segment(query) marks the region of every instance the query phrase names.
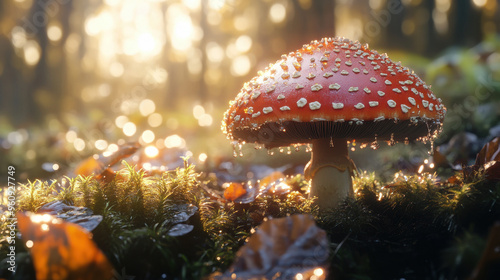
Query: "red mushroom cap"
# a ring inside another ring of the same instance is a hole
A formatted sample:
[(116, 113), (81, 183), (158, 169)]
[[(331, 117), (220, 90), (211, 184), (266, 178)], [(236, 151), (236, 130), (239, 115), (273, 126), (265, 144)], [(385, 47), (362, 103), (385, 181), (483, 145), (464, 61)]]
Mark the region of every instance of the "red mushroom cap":
[(229, 138), (250, 142), (261, 143), (269, 147), (289, 145), (295, 143), (306, 143), (315, 138), (338, 138), (355, 139), (362, 142), (372, 141), (375, 137), (380, 140), (412, 140), (433, 136), (439, 131), (446, 109), (422, 80), (408, 68), (394, 62), (385, 54), (380, 54), (357, 42), (337, 37), (312, 42), (301, 49), (286, 55), (245, 84), (225, 114), (222, 128)]

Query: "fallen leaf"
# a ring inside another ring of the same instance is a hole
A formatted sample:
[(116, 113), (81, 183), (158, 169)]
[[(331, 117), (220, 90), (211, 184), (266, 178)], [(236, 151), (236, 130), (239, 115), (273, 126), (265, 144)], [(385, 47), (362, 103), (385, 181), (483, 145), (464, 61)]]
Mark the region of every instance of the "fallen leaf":
[(223, 186), (225, 188), (224, 193), (224, 198), (230, 201), (234, 201), (239, 198), (248, 193), (246, 189), (242, 184), (234, 182), (230, 182), (232, 183), (224, 183)]
[(317, 227), (311, 215), (304, 215), (293, 215), (283, 218), (273, 219), (265, 221), (248, 240), (246, 244), (237, 252), (236, 258), (229, 270), (222, 274), (216, 275), (212, 275), (210, 279), (298, 279), (297, 274), (308, 275), (312, 271), (316, 278), (314, 279), (326, 279), (325, 266), (327, 265), (329, 254), (328, 240), (325, 231)]
[(475, 165), (481, 166), (491, 161), (500, 161), (500, 137), (497, 137), (485, 144), (476, 157)]
[(176, 224), (168, 231), (168, 235), (175, 237), (184, 235), (190, 232), (194, 229), (194, 227), (193, 225), (183, 224)]
[(30, 251), (32, 256), (37, 280), (44, 280), (48, 279), (57, 280), (69, 279), (74, 280), (99, 279), (111, 279), (113, 276), (113, 268), (105, 256), (97, 247), (91, 239), (91, 235), (83, 228), (73, 223), (68, 223), (47, 214), (24, 214), (18, 211), (17, 216), (19, 229), (22, 235), (23, 240)]
[(74, 173), (77, 175), (85, 176), (89, 176), (93, 174), (102, 172), (105, 166), (103, 162), (98, 160), (93, 157), (89, 157), (78, 164), (76, 168), (74, 169)]
[(285, 176), (282, 172), (278, 171), (274, 171), (269, 175), (260, 180), (260, 181), (259, 185), (264, 188), (273, 183), (279, 182), (281, 180), (285, 178)]
[(54, 216), (67, 222), (77, 224), (90, 232), (96, 228), (103, 219), (101, 215), (93, 215), (93, 211), (88, 208), (84, 207), (69, 206), (60, 201), (56, 200), (48, 203), (42, 206), (37, 212), (39, 214), (48, 214)]
[(491, 161), (485, 164), (484, 163), (485, 175), (485, 176), (488, 180), (493, 181), (500, 181), (500, 161)]
[(89, 176), (94, 174), (96, 177), (96, 179), (107, 182), (111, 181), (115, 177), (115, 172), (109, 168), (122, 160), (134, 154), (141, 146), (137, 143), (130, 143), (120, 146), (118, 150), (110, 155), (103, 154), (91, 156), (79, 163), (75, 168), (73, 172), (75, 176), (76, 175)]
[(198, 211), (198, 207), (194, 205), (190, 204), (177, 204), (168, 209), (174, 212), (172, 218), (168, 220), (169, 223), (174, 224), (185, 222)]

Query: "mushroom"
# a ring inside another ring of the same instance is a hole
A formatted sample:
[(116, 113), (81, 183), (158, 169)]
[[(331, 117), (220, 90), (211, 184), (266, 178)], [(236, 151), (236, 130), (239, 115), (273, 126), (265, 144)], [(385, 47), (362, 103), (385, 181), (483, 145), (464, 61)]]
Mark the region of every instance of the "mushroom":
[(304, 171), (306, 178), (311, 180), (310, 197), (317, 197), (316, 203), (321, 210), (333, 209), (348, 196), (353, 196), (352, 177), (355, 166), (348, 154), (348, 145), (349, 141), (378, 147), (378, 141), (387, 141), (390, 145), (400, 141), (433, 141), (440, 132), (446, 109), (425, 83), (410, 69), (392, 61), (388, 56), (369, 49), (368, 46), (343, 38), (335, 37), (314, 41), (298, 50), (283, 56), (245, 84), (224, 115), (221, 128), (228, 138), (238, 143), (254, 143), (270, 148), (304, 144), (312, 144), (311, 159)]

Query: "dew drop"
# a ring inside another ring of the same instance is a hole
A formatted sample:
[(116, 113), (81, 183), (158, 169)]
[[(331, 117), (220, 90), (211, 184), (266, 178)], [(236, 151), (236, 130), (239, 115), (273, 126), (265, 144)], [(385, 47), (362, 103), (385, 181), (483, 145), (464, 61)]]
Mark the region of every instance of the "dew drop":
[(394, 146), (396, 142), (395, 142), (394, 138), (394, 134), (392, 132), (390, 138), (390, 139), (388, 143), (389, 146)]
[(300, 145), (295, 145), (294, 147), (296, 152), (299, 152), (300, 150)]
[(331, 136), (330, 138), (330, 143), (329, 143), (331, 148), (335, 147), (334, 146), (333, 138)]
[(432, 137), (430, 140), (430, 146), (431, 144), (430, 151), (427, 153), (432, 156), (434, 155), (434, 140)]
[(286, 130), (284, 126), (280, 126), (279, 129), (280, 132), (286, 132)]
[(282, 147), (279, 148), (279, 153), (283, 153), (284, 152), (284, 148)]
[(271, 149), (267, 149), (267, 151), (268, 155), (273, 156), (274, 155), (274, 151)]
[(311, 152), (312, 150), (310, 144), (307, 144), (306, 147), (305, 151), (307, 152)]
[(243, 157), (243, 151), (242, 153), (243, 144), (245, 144), (245, 142), (239, 142), (238, 145), (238, 151), (239, 157)]
[(379, 143), (378, 142), (377, 137), (376, 135), (374, 140), (370, 145), (371, 149), (376, 150), (380, 147)]
[(233, 141), (232, 143), (233, 149), (233, 157), (236, 157), (234, 158), (238, 157), (238, 154), (237, 149), (238, 143), (237, 141)]
[(292, 153), (291, 148), (289, 145), (287, 148), (287, 154), (290, 155)]
[(409, 140), (408, 137), (405, 137), (404, 144), (407, 145), (409, 144)]
[(353, 152), (357, 149), (355, 147), (351, 147), (350, 151), (351, 150)]

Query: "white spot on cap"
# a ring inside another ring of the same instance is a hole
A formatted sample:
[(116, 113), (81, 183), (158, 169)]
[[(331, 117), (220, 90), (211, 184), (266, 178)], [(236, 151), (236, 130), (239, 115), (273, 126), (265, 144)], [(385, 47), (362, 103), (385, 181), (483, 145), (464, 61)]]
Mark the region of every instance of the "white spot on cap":
[(334, 75), (333, 74), (332, 72), (325, 72), (323, 75), (323, 77), (328, 78)]
[(413, 105), (415, 106), (416, 104), (416, 102), (414, 98), (410, 97), (408, 97), (409, 102)]
[(271, 107), (264, 107), (262, 111), (263, 111), (264, 114), (267, 114), (273, 111), (273, 108)]
[(364, 92), (368, 94), (371, 93), (371, 90), (366, 87), (362, 90), (364, 90)]
[(316, 77), (317, 76), (312, 73), (309, 73), (307, 77), (307, 79), (312, 79)]
[(307, 100), (304, 98), (300, 98), (297, 102), (297, 106), (300, 108), (305, 106), (307, 104)]
[(252, 117), (255, 118), (261, 115), (261, 114), (260, 110), (259, 112), (255, 113), (252, 114)]
[(297, 71), (293, 73), (292, 78), (299, 78), (301, 76), (300, 72)]
[(309, 103), (309, 108), (312, 110), (316, 110), (320, 109), (321, 105), (318, 101), (314, 101), (314, 102)]
[(379, 105), (379, 102), (375, 101), (369, 101), (369, 106), (371, 107), (375, 107)]
[(277, 96), (277, 99), (280, 100), (285, 99), (285, 96), (282, 94), (281, 94)]
[(427, 108), (429, 104), (429, 101), (425, 100), (422, 100), (422, 105), (423, 103), (424, 108)]
[(357, 68), (353, 68), (352, 72), (353, 71), (354, 73), (358, 73), (361, 71)]
[(242, 118), (241, 117), (240, 115), (236, 115), (233, 119), (235, 120), (233, 121), (238, 121)]
[(376, 118), (375, 117), (374, 121), (377, 122), (385, 120), (385, 117), (384, 116), (380, 116)]
[(270, 93), (275, 90), (276, 86), (274, 85), (273, 84), (270, 88), (266, 89), (266, 93)]
[(402, 104), (401, 107), (403, 113), (408, 113), (411, 108), (412, 107), (407, 106), (406, 104)]
[(387, 85), (391, 85), (393, 83), (391, 81), (387, 80), (385, 80), (385, 84)]
[(300, 84), (297, 84), (295, 88), (296, 90), (304, 88), (304, 86)]
[(333, 84), (331, 84), (329, 85), (329, 89), (339, 90), (341, 86), (337, 83)]
[(353, 92), (358, 91), (359, 88), (357, 87), (351, 87), (347, 90), (350, 92)]
[(261, 92), (260, 91), (256, 91), (252, 93), (251, 99), (255, 99), (260, 96)]
[(314, 92), (321, 90), (323, 87), (319, 84), (315, 83), (317, 84), (315, 84), (311, 86), (311, 91), (315, 91)]
[(281, 112), (282, 111), (286, 111), (290, 110), (290, 107), (288, 106), (284, 106), (280, 107)]
[(393, 91), (397, 93), (401, 93), (401, 90), (397, 88), (393, 88)]
[(389, 107), (394, 108), (395, 108), (397, 104), (394, 100), (391, 99), (387, 101), (387, 102), (389, 106)]
[(433, 108), (434, 104), (432, 103), (430, 103), (428, 108), (429, 108), (430, 111), (433, 111)]
[(385, 94), (386, 93), (382, 91), (379, 91), (376, 93), (380, 96), (384, 96)]
[(343, 75), (347, 75), (350, 73), (348, 71), (344, 70), (342, 70), (341, 73)]
[(376, 83), (377, 81), (378, 80), (374, 77), (371, 77), (370, 80), (371, 82)]
[(365, 108), (365, 105), (361, 103), (357, 103), (357, 104), (353, 106), (357, 109), (361, 109)]
[(337, 103), (333, 102), (332, 105), (334, 109), (341, 109), (345, 106), (344, 105), (343, 103)]

